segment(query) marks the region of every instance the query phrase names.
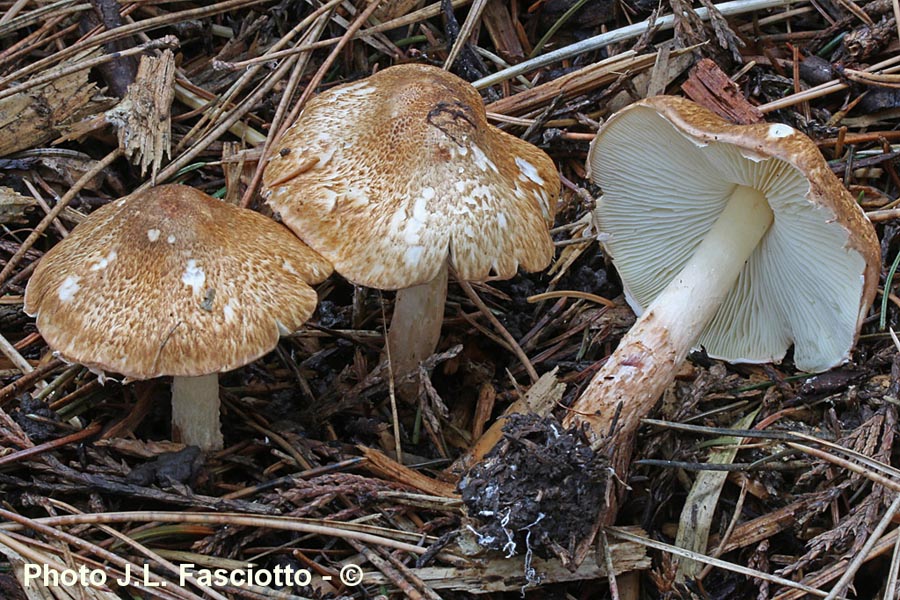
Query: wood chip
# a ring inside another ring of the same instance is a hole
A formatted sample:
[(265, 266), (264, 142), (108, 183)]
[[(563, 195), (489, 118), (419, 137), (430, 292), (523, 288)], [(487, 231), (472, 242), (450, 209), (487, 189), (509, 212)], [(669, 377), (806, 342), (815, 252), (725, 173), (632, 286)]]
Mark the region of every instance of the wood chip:
[(38, 203), (34, 199), (22, 195), (10, 188), (6, 187), (0, 187), (0, 223), (7, 225), (23, 224), (27, 222), (29, 213), (33, 212)]
[(620, 77), (624, 70), (639, 71), (650, 67), (655, 63), (656, 53), (637, 56), (631, 50), (590, 65), (576, 71), (535, 87), (486, 105), (486, 111), (506, 115), (518, 115), (537, 108), (544, 107), (555, 98), (561, 95), (565, 98), (574, 97), (613, 82)]
[[(676, 50), (673, 43), (669, 41), (658, 45), (658, 50), (652, 69), (634, 75), (630, 81), (631, 87), (641, 98), (664, 94), (668, 86), (682, 75), (695, 61), (690, 49)], [(632, 98), (630, 88), (617, 93), (608, 101), (607, 107), (610, 114), (624, 108), (639, 98)]]
[(482, 460), (503, 436), (502, 429), (506, 422), (506, 418), (513, 414), (525, 414), (532, 413), (543, 417), (549, 415), (552, 410), (561, 400), (566, 386), (557, 380), (557, 367), (553, 370), (541, 376), (535, 384), (531, 386), (525, 396), (512, 403), (506, 410), (480, 438), (475, 442), (470, 450), (455, 461), (448, 471), (454, 473), (463, 473), (476, 463)]
[(370, 471), (381, 477), (409, 485), (428, 494), (448, 498), (459, 498), (454, 485), (449, 483), (433, 479), (401, 464), (377, 450), (360, 445), (356, 447), (368, 461), (364, 466)]
[(726, 119), (738, 124), (764, 123), (763, 115), (756, 107), (749, 103), (737, 85), (712, 60), (704, 58), (699, 61), (691, 71), (687, 79), (682, 85), (682, 91), (694, 101)]
[[(503, 557), (498, 553), (492, 553), (490, 558), (474, 560), (471, 567), (429, 567), (412, 569), (413, 573), (434, 590), (448, 589), (457, 590), (481, 595), (490, 592), (522, 592), (537, 588), (529, 585), (526, 576), (527, 569), (534, 569), (532, 575), (540, 576), (541, 586), (556, 583), (599, 579), (608, 577), (603, 557), (595, 553), (590, 556), (574, 571), (566, 568), (559, 559), (544, 559), (536, 556), (526, 565), (526, 556)], [(644, 547), (634, 542), (615, 541), (609, 545), (615, 575), (637, 570), (650, 569), (651, 563)], [(366, 583), (378, 585), (387, 582), (379, 573), (366, 573)], [(639, 528), (627, 527), (628, 531), (639, 532)]]
[(489, 0), (483, 12), (483, 23), (499, 55), (505, 60), (514, 64), (525, 58), (525, 53), (520, 41), (505, 0)]
[[(12, 95), (0, 101), (0, 157), (22, 150), (39, 147), (58, 137), (65, 126), (95, 113), (105, 101), (99, 98), (96, 85), (88, 81), (89, 70), (85, 69), (58, 78), (52, 81)], [(76, 61), (85, 59), (83, 55), (71, 59)]]
[(171, 50), (164, 50), (159, 57), (142, 56), (135, 82), (128, 87), (128, 91), (121, 103), (106, 113), (107, 120), (116, 125), (120, 147), (132, 162), (141, 166), (141, 176), (151, 165), (151, 178), (155, 180), (164, 155), (169, 157), (171, 150), (171, 107), (174, 96), (175, 61)]

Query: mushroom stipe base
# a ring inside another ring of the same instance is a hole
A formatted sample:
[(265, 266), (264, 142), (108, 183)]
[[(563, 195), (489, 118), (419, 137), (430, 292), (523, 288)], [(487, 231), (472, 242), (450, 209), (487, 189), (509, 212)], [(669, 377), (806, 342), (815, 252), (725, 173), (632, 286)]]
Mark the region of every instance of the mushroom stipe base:
[(208, 375), (193, 377), (173, 377), (172, 388), (172, 437), (174, 441), (188, 443), (199, 446), (203, 451), (220, 450), (225, 446), (220, 427), (220, 405), (218, 373)]

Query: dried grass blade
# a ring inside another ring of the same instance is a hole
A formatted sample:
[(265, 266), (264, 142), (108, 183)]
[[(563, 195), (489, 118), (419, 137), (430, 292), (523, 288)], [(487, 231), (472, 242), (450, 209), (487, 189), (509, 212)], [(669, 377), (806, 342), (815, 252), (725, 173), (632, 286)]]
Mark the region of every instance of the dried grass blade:
[(4, 88), (11, 82), (38, 72), (44, 71), (51, 65), (73, 56), (86, 49), (98, 48), (105, 43), (125, 38), (135, 34), (159, 28), (182, 21), (215, 15), (234, 9), (262, 3), (267, 0), (228, 0), (209, 6), (181, 11), (151, 18), (106, 31), (62, 49), (19, 70), (5, 77), (0, 80), (0, 89)]
[[(523, 62), (473, 82), (476, 88), (482, 89), (544, 66), (587, 52), (599, 49), (615, 43), (631, 40), (640, 37), (651, 25), (645, 21), (595, 36)], [(785, 6), (784, 0), (734, 0), (715, 5), (723, 16), (730, 16)], [(671, 14), (656, 19), (653, 25), (658, 31), (671, 30), (675, 21)], [(698, 8), (695, 13), (703, 20), (709, 20), (708, 11), (704, 8)]]
[[(719, 498), (729, 473), (725, 471), (702, 471), (697, 476), (685, 502), (681, 515), (675, 542), (676, 546), (700, 553), (705, 552), (708, 547), (709, 538), (712, 522)], [(724, 448), (711, 451), (707, 462), (714, 464), (731, 464), (745, 438), (735, 437), (727, 437), (720, 440)], [(691, 559), (677, 561), (676, 579), (680, 581), (697, 576), (704, 567), (699, 563)], [(737, 422), (733, 428), (740, 429), (749, 428), (759, 412), (758, 408)]]
[(475, 0), (473, 3), (456, 39), (443, 65), (444, 70), (449, 70), (455, 62), (465, 45), (468, 41), (487, 4), (488, 0)]
[(818, 597), (826, 597), (827, 593), (821, 590), (791, 580), (725, 561), (700, 554), (661, 542), (629, 533), (617, 527), (611, 527), (606, 529), (608, 534), (622, 540), (633, 541), (655, 549), (670, 553), (674, 555), (705, 563), (750, 577), (760, 579), (783, 586), (796, 589)]

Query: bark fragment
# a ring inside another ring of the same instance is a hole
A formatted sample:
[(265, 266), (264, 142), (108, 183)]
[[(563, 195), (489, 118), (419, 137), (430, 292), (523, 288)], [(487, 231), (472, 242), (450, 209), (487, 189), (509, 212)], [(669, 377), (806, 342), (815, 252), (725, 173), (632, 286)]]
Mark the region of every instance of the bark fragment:
[[(88, 81), (89, 70), (82, 70), (59, 78), (51, 82), (31, 88), (0, 100), (0, 157), (28, 148), (40, 147), (58, 137), (66, 126), (102, 110), (104, 101), (97, 96), (97, 87)], [(92, 56), (81, 55), (73, 58), (72, 62), (86, 59)]]

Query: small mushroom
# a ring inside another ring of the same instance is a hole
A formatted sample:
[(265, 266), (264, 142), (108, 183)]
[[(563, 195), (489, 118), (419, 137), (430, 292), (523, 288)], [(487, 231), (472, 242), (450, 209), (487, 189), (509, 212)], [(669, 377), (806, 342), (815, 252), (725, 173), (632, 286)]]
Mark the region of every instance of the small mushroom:
[(208, 450), (222, 448), (219, 420), (218, 374), (245, 365), (274, 349), (279, 337), (299, 329), (314, 311), (318, 298), (310, 285), (324, 281), (332, 267), (282, 226), (253, 211), (237, 208), (184, 185), (164, 185), (136, 193), (96, 210), (42, 258), (29, 281), (25, 296), (25, 312), (34, 317), (45, 341), (65, 360), (82, 364), (96, 371), (118, 373), (133, 381), (173, 375), (173, 439)]
[(398, 290), (387, 342), (396, 378), (409, 372), (434, 351), (439, 337), (446, 294), (448, 259), (461, 280), (478, 281), (513, 278), (519, 266), (530, 272), (545, 268), (554, 255), (548, 228), (553, 219), (561, 181), (551, 160), (543, 151), (488, 124), (481, 96), (470, 84), (450, 73), (431, 66), (411, 64), (389, 67), (366, 79), (332, 88), (313, 99), (275, 147), (279, 150), (266, 167), (264, 177), (269, 203), (289, 228), (335, 266), (335, 270), (355, 284), (386, 290)]
[(640, 317), (574, 405), (567, 421), (587, 421), (596, 436), (605, 435), (616, 415), (615, 439), (621, 465), (631, 451), (627, 441), (666, 388), (691, 347), (702, 346), (710, 356), (737, 363), (758, 363), (780, 360), (793, 343), (795, 366), (804, 371), (821, 371), (846, 362), (876, 291), (880, 266), (879, 245), (873, 227), (839, 180), (833, 175), (813, 141), (784, 124), (733, 125), (688, 100), (663, 96), (639, 101), (609, 118), (593, 141), (588, 159), (589, 175), (604, 191), (596, 213), (604, 247), (621, 276), (627, 300)]

